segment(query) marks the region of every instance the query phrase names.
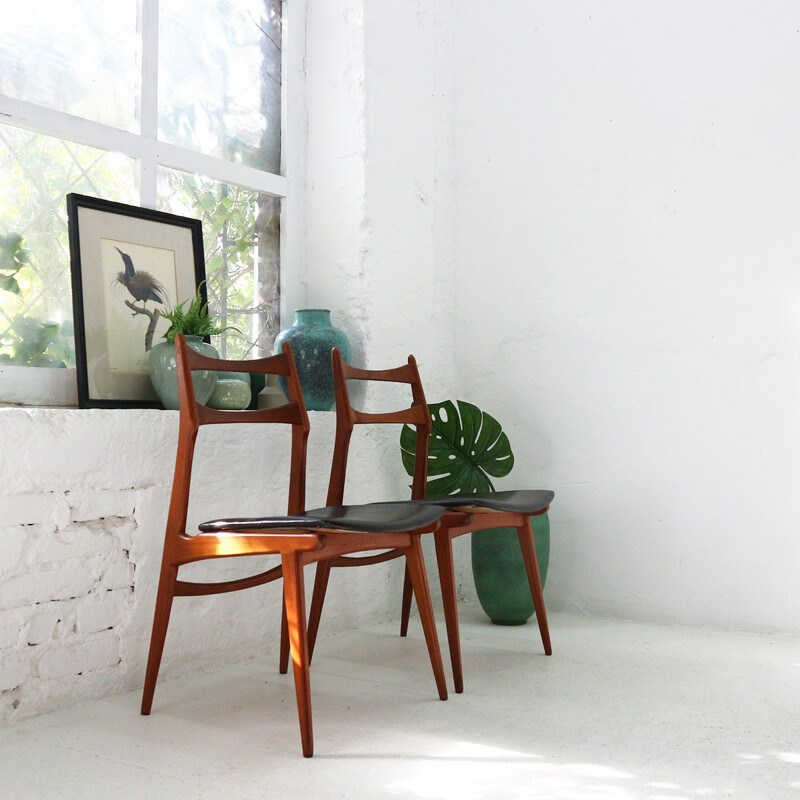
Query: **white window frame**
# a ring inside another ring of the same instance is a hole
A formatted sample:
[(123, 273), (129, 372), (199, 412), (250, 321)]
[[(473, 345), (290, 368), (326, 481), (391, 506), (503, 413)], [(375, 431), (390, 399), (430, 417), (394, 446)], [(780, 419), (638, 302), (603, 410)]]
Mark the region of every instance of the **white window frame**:
[[(304, 191), (295, 191), (295, 187), (305, 187), (305, 97), (304, 86), (305, 38), (305, 0), (283, 0), (282, 129), (281, 174), (273, 174), (158, 140), (158, 32), (159, 0), (140, 0), (139, 23), (143, 44), (141, 78), (141, 133), (137, 134), (31, 103), (0, 95), (0, 122), (75, 143), (122, 154), (135, 160), (141, 207), (157, 208), (157, 171), (159, 167), (200, 174), (222, 182), (234, 184), (283, 199), (281, 215), (281, 317), (286, 320), (289, 310), (302, 305), (304, 281), (300, 266), (303, 262), (302, 211), (304, 204)], [(30, 405), (77, 406), (76, 370), (12, 366), (0, 366), (0, 404), (16, 403)], [(290, 174), (292, 179), (292, 192), (288, 192)], [(287, 12), (291, 5), (291, 25)]]

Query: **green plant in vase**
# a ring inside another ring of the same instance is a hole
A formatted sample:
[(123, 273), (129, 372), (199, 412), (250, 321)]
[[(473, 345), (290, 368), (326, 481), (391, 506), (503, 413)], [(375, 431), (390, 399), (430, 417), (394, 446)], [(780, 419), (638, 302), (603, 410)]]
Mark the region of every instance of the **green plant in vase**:
[[(187, 346), (204, 355), (217, 358), (219, 354), (213, 346), (203, 341), (204, 338), (222, 333), (226, 328), (220, 327), (208, 312), (208, 305), (203, 295), (203, 284), (199, 284), (194, 299), (182, 301), (171, 309), (160, 313), (171, 324), (164, 336), (165, 341), (154, 345), (149, 352), (149, 371), (152, 384), (164, 407), (176, 410), (179, 406), (177, 380), (177, 367), (174, 342), (177, 335), (182, 333), (186, 338)], [(194, 371), (192, 377), (197, 402), (207, 404), (217, 386), (218, 373), (213, 371)]]
[[(209, 313), (208, 304), (203, 297), (202, 290), (203, 284), (199, 284), (195, 296), (191, 301), (185, 300), (170, 310), (161, 312), (161, 315), (171, 323), (163, 338), (169, 343), (174, 344), (175, 337), (180, 333), (184, 334), (187, 338), (191, 336), (203, 338), (218, 335), (231, 328), (233, 326), (223, 327), (219, 326)], [(187, 302), (191, 302), (187, 310), (183, 310)]]
[[(431, 499), (460, 494), (470, 494), (495, 491), (492, 479), (506, 477), (513, 468), (514, 458), (509, 439), (497, 420), (471, 403), (450, 400), (429, 405), (432, 427), (429, 447), (427, 497)], [(534, 608), (517, 533), (514, 528), (497, 528), (472, 533), (471, 538), (473, 577), (481, 606), (493, 622), (500, 624), (523, 624), (533, 614)], [(544, 514), (531, 517), (541, 581), (545, 583), (549, 562), (550, 536), (548, 515)], [(404, 425), (400, 441), (403, 464), (409, 475), (413, 475), (416, 434), (415, 428)]]

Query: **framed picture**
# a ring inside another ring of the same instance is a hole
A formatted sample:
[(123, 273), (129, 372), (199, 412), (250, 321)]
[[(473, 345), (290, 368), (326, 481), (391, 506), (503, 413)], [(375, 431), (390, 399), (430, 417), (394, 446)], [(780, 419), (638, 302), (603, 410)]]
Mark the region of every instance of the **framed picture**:
[(161, 340), (169, 324), (161, 313), (194, 296), (199, 286), (205, 298), (205, 276), (201, 221), (73, 193), (67, 199), (79, 407), (87, 408), (161, 407), (149, 379), (148, 356), (150, 348)]

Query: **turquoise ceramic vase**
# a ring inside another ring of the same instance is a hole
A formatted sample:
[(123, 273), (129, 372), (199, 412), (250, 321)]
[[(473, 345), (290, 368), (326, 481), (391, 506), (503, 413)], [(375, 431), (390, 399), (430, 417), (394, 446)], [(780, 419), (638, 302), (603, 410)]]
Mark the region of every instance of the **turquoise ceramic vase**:
[[(166, 409), (179, 409), (176, 356), (174, 343), (164, 341), (153, 346), (149, 355), (149, 371), (152, 384), (159, 398)], [(215, 390), (218, 373), (214, 371), (193, 371), (192, 380), (197, 401), (202, 404), (206, 404)], [(186, 336), (186, 345), (202, 355), (218, 358), (218, 352), (213, 346), (204, 342), (200, 336)]]
[[(473, 532), (471, 536), (472, 568), (478, 598), (483, 609), (493, 623), (501, 625), (522, 625), (533, 615), (534, 608), (517, 532), (515, 528), (499, 528)], [(549, 564), (550, 544), (550, 530), (548, 514), (531, 517), (531, 521), (541, 580), (544, 587)]]
[[(339, 348), (345, 361), (350, 361), (350, 344), (344, 332), (332, 326), (329, 309), (300, 309), (295, 312), (295, 318), (292, 326), (280, 332), (275, 341), (274, 349), (276, 353), (281, 351), (283, 343), (288, 342), (291, 347), (306, 405), (309, 410), (328, 411), (334, 406), (334, 394), (331, 355), (331, 350), (335, 347)], [(286, 381), (281, 376), (280, 383), (281, 387), (286, 395)]]

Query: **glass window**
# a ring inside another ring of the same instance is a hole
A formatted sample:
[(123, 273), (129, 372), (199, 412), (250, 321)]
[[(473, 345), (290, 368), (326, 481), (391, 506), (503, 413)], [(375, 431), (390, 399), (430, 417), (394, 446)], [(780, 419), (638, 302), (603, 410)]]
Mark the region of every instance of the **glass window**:
[(139, 129), (136, 115), (140, 46), (137, 40), (137, 0), (30, 0), (4, 3), (0, 28), (0, 94), (8, 96), (130, 131)]
[[(5, 8), (0, 35), (0, 236), (0, 363), (36, 366), (73, 366), (70, 277), (65, 194), (75, 192), (134, 204), (142, 202), (203, 221), (207, 278), (211, 309), (230, 330), (219, 342), (221, 355), (233, 358), (268, 354), (279, 327), (279, 225), (283, 180), (274, 178), (280, 173), (282, 1), (276, 0), (33, 0)], [(153, 136), (166, 145), (153, 148)]]
[(0, 243), (2, 255), (0, 277), (11, 279), (0, 292), (0, 363), (28, 366), (74, 367), (74, 350), (72, 336), (72, 314), (65, 195), (71, 191), (123, 202), (135, 200), (134, 165), (131, 158), (19, 129), (0, 127)]
[(280, 2), (256, 0), (160, 0), (161, 25), (159, 43), (159, 137), (211, 155), (277, 173), (280, 165), (281, 33)]
[(279, 328), (279, 229), (280, 200), (273, 196), (194, 175), (163, 169), (159, 173), (159, 208), (171, 213), (200, 218), (203, 224), (204, 244), (210, 310), (223, 327), (231, 326), (234, 330), (222, 335), (219, 342), (220, 355), (224, 358), (262, 357), (270, 354)]

